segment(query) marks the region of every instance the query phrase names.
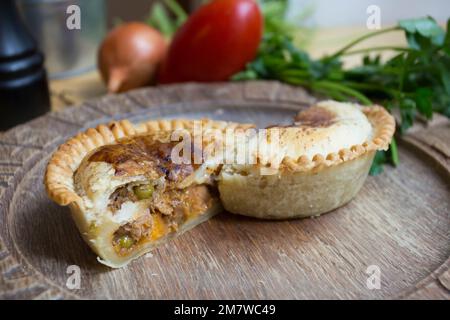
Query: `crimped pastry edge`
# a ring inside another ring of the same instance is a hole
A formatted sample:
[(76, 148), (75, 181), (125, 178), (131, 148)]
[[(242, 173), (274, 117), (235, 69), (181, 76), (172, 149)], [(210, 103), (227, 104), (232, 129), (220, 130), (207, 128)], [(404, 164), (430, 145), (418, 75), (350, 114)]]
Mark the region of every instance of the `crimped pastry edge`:
[(296, 159), (286, 157), (281, 161), (280, 170), (286, 170), (294, 172), (302, 172), (312, 170), (317, 172), (324, 168), (336, 165), (351, 160), (355, 159), (369, 152), (380, 150), (387, 150), (394, 134), (396, 125), (394, 118), (384, 107), (377, 105), (362, 107), (362, 111), (366, 116), (371, 124), (374, 131), (371, 140), (358, 145), (354, 145), (349, 148), (345, 148), (341, 149), (337, 152), (327, 154), (325, 157), (319, 154), (315, 155), (311, 158), (303, 155)]
[[(387, 150), (395, 130), (395, 120), (382, 106), (373, 106), (361, 108), (373, 127), (373, 134), (370, 140), (358, 145), (342, 149), (335, 153), (331, 153), (326, 156), (316, 155), (311, 158), (304, 156), (294, 159), (284, 158), (278, 168), (274, 170), (260, 163), (252, 169), (269, 169), (265, 172), (256, 170), (250, 173), (241, 174), (240, 167), (228, 166), (224, 168), (218, 182), (218, 186), (222, 204), (226, 210), (232, 213), (264, 219), (284, 219), (301, 218), (323, 214), (343, 205), (348, 202), (358, 193), (366, 178), (376, 150)], [(267, 181), (271, 181), (270, 187), (266, 190)], [(340, 195), (334, 191), (346, 191)]]
[(150, 134), (157, 131), (183, 129), (192, 130), (194, 127), (194, 123), (201, 121), (202, 129), (244, 129), (252, 127), (252, 125), (232, 122), (220, 121), (205, 119), (200, 120), (180, 119), (172, 120), (153, 120), (135, 125), (128, 120), (114, 121), (107, 124), (101, 124), (94, 128), (90, 128), (82, 132), (71, 138), (61, 145), (52, 156), (47, 166), (44, 178), (44, 183), (48, 196), (54, 201), (60, 205), (65, 206), (73, 203), (82, 208), (82, 198), (76, 193), (74, 185), (73, 175), (86, 155), (93, 150), (99, 147), (116, 142), (120, 139), (127, 137), (131, 137), (140, 134)]
[[(46, 169), (44, 180), (45, 187), (50, 198), (57, 203), (64, 206), (74, 202), (81, 206), (82, 198), (74, 191), (73, 175), (83, 159), (90, 151), (104, 145), (113, 143), (122, 138), (129, 137), (139, 134), (145, 134), (163, 130), (192, 129), (195, 120), (181, 119), (173, 120), (154, 120), (134, 125), (129, 120), (115, 121), (92, 128), (76, 135), (61, 145), (51, 158)], [(377, 105), (362, 108), (363, 113), (367, 116), (374, 130), (374, 134), (371, 140), (359, 145), (355, 145), (349, 148), (345, 148), (335, 153), (330, 153), (325, 157), (319, 154), (312, 157), (302, 156), (297, 159), (286, 157), (282, 160), (280, 169), (296, 172), (312, 170), (317, 171), (321, 168), (328, 167), (351, 160), (371, 151), (387, 149), (395, 131), (395, 120), (386, 109)], [(253, 125), (202, 119), (202, 127), (208, 129), (249, 128)]]

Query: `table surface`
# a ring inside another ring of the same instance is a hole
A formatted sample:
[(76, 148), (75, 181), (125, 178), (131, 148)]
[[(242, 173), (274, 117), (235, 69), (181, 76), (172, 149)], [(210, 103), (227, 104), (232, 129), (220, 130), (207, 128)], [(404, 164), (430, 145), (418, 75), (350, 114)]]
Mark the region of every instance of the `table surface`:
[[(106, 89), (101, 80), (101, 78), (97, 71), (93, 71), (84, 74), (69, 78), (50, 81), (50, 86), (52, 105), (52, 110), (56, 111), (64, 109), (71, 106), (76, 106), (89, 99), (103, 95), (107, 93)], [(313, 31), (305, 49), (314, 57), (319, 57), (325, 54), (333, 52), (354, 39), (362, 35), (371, 31), (366, 28), (356, 27), (348, 27), (344, 28), (338, 28), (320, 29)], [(405, 44), (404, 36), (402, 32), (395, 32), (382, 35), (368, 40), (355, 48), (361, 48), (385, 45), (390, 45), (401, 46)], [(361, 59), (361, 55), (353, 55), (346, 58), (344, 61), (347, 66), (357, 65)], [(391, 54), (386, 52), (385, 57)]]
[[(211, 118), (254, 123), (260, 128), (289, 119), (304, 107), (314, 102), (314, 98), (300, 88), (267, 81), (241, 83), (203, 84), (185, 84), (131, 91), (121, 95), (113, 95), (92, 100), (77, 108), (69, 108), (58, 113), (50, 113), (4, 134), (0, 143), (0, 298), (83, 299), (285, 299), (342, 299), (421, 298), (450, 299), (450, 150), (447, 143), (450, 139), (450, 122), (436, 123), (437, 117), (425, 127), (416, 126), (398, 140), (401, 162), (398, 168), (386, 167), (384, 174), (368, 179), (356, 198), (349, 204), (319, 218), (268, 222), (222, 213), (122, 269), (112, 270), (97, 263), (95, 256), (83, 242), (66, 208), (51, 202), (46, 193), (42, 180), (49, 157), (65, 138), (100, 122), (107, 122), (124, 114), (135, 123), (164, 116), (171, 117)], [(68, 288), (68, 266), (79, 265), (81, 278), (80, 289), (73, 291)], [(380, 271), (380, 290), (372, 290), (366, 284), (374, 267)]]

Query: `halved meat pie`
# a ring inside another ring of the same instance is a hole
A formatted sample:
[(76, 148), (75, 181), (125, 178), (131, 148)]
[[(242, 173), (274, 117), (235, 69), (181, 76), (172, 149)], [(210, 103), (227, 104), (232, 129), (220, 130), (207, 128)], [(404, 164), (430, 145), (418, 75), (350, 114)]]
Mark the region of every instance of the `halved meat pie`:
[[(70, 140), (59, 149), (52, 158), (48, 166), (46, 176), (46, 184), (49, 195), (58, 203), (70, 206), (77, 225), (86, 241), (100, 257), (101, 262), (112, 267), (120, 267), (171, 237), (179, 234), (206, 220), (219, 211), (220, 205), (217, 194), (211, 186), (212, 179), (220, 167), (220, 162), (215, 161), (213, 154), (204, 150), (215, 150), (212, 146), (221, 143), (219, 135), (205, 135), (205, 130), (222, 130), (249, 127), (232, 123), (209, 121), (203, 121), (202, 135), (197, 143), (193, 133), (193, 121), (173, 121), (152, 122), (135, 127), (126, 121), (92, 129)], [(175, 129), (185, 130), (184, 136), (191, 140), (173, 140)], [(182, 153), (187, 142), (189, 153), (187, 159)], [(200, 159), (194, 159), (197, 149), (200, 153)]]

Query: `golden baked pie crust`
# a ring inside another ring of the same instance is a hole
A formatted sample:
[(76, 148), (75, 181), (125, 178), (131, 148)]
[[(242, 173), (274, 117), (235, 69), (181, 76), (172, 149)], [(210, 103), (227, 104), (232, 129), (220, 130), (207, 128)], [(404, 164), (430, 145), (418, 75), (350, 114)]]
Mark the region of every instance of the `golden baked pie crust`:
[[(109, 144), (113, 144), (119, 140), (126, 137), (131, 137), (140, 134), (151, 134), (158, 131), (168, 131), (180, 129), (192, 130), (194, 126), (194, 122), (199, 120), (176, 119), (174, 120), (155, 120), (133, 125), (129, 120), (115, 121), (105, 125), (100, 125), (95, 128), (91, 128), (83, 132), (78, 134), (60, 146), (50, 159), (45, 173), (44, 182), (47, 192), (50, 198), (57, 203), (64, 206), (74, 203), (81, 205), (82, 199), (74, 190), (74, 186), (73, 175), (86, 155), (93, 150), (99, 147)], [(252, 125), (221, 121), (215, 121), (204, 118), (201, 122), (203, 129), (244, 129), (252, 127)]]
[(317, 170), (323, 167), (328, 167), (339, 164), (343, 162), (355, 159), (369, 152), (380, 150), (387, 150), (391, 140), (395, 131), (395, 119), (386, 109), (377, 105), (364, 107), (360, 110), (365, 114), (372, 126), (373, 130), (373, 136), (371, 140), (358, 145), (354, 145), (349, 148), (341, 148), (338, 152), (330, 153), (325, 156), (318, 154), (309, 159), (307, 156), (302, 156), (297, 159), (287, 157), (283, 158), (281, 170), (286, 169), (296, 172), (301, 171)]
[(215, 201), (207, 211), (193, 219), (187, 220), (176, 232), (168, 233), (163, 237), (156, 240), (147, 242), (139, 246), (127, 256), (122, 256), (115, 252), (111, 242), (115, 231), (117, 231), (118, 224), (111, 221), (111, 217), (105, 220), (98, 226), (92, 224), (86, 215), (87, 209), (84, 201), (88, 200), (76, 192), (75, 183), (75, 173), (87, 155), (92, 151), (102, 146), (114, 144), (122, 139), (139, 135), (152, 134), (159, 132), (168, 132), (179, 129), (187, 129), (192, 135), (196, 125), (201, 124), (202, 130), (229, 130), (240, 129), (244, 130), (253, 126), (251, 125), (220, 121), (204, 120), (182, 120), (156, 120), (134, 125), (128, 120), (113, 122), (90, 129), (77, 135), (61, 145), (51, 158), (48, 164), (44, 178), (45, 187), (50, 198), (60, 205), (69, 206), (74, 220), (81, 234), (87, 243), (99, 256), (98, 260), (102, 263), (114, 268), (121, 267), (155, 247), (175, 236), (179, 235), (213, 216), (221, 210), (220, 202)]
[[(126, 120), (112, 122), (106, 125), (100, 125), (95, 128), (91, 128), (75, 136), (59, 147), (50, 160), (45, 173), (44, 183), (48, 194), (53, 201), (64, 206), (74, 202), (78, 203), (82, 201), (79, 195), (74, 191), (73, 182), (73, 175), (83, 159), (90, 151), (107, 144), (112, 144), (122, 138), (129, 137), (139, 134), (150, 134), (157, 131), (181, 129), (192, 129), (194, 120), (177, 119), (173, 120), (155, 120), (135, 125)], [(322, 167), (328, 167), (357, 158), (368, 152), (387, 149), (395, 131), (395, 120), (382, 106), (363, 107), (362, 111), (368, 118), (374, 130), (372, 139), (359, 145), (355, 145), (350, 148), (345, 148), (335, 153), (330, 153), (325, 157), (318, 154), (310, 158), (302, 156), (297, 159), (286, 157), (282, 160), (280, 170), (286, 169), (290, 171), (301, 171), (316, 170)], [(203, 128), (219, 129), (238, 128), (244, 129), (252, 127), (252, 125), (210, 120), (204, 119), (202, 123)]]
[(358, 193), (364, 182), (376, 151), (381, 150), (387, 150), (395, 130), (395, 120), (383, 107), (379, 106), (361, 107), (372, 128), (372, 135), (368, 141), (324, 155), (316, 154), (310, 158), (303, 155), (296, 159), (285, 157), (277, 168), (269, 168), (262, 162), (250, 167), (251, 171), (247, 172), (248, 167), (225, 166), (221, 171), (218, 182), (218, 186), (221, 202), (228, 212), (265, 219), (285, 219), (317, 216), (335, 209), (347, 203)]

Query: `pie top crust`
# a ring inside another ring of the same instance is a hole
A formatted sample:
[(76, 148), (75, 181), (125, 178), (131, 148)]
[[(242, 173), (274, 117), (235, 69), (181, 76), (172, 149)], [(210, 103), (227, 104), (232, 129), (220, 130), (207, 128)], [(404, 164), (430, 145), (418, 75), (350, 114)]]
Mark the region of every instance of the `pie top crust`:
[(308, 109), (299, 113), (295, 118), (294, 124), (292, 128), (285, 129), (283, 133), (286, 137), (282, 138), (294, 146), (291, 148), (286, 148), (287, 153), (286, 156), (297, 158), (304, 155), (311, 159), (317, 154), (326, 157), (329, 153), (338, 152), (344, 148), (348, 148), (354, 145), (361, 144), (371, 139), (373, 129), (371, 123), (357, 105), (332, 101), (323, 101)]
[(364, 107), (355, 104), (332, 101), (323, 101), (299, 113), (294, 120), (294, 124), (289, 126), (273, 126), (268, 130), (277, 130), (279, 137), (279, 144), (282, 148), (277, 150), (276, 156), (258, 159), (260, 167), (275, 167), (281, 170), (298, 171), (318, 170), (323, 167), (328, 167), (354, 159), (366, 153), (378, 150), (387, 150), (395, 130), (395, 119), (382, 107), (377, 105)]
[[(182, 120), (156, 120), (134, 125), (127, 120), (111, 123), (107, 125), (99, 125), (96, 129), (92, 128), (75, 136), (59, 147), (49, 162), (44, 179), (47, 192), (52, 200), (61, 205), (68, 205), (72, 203), (82, 208), (86, 205), (95, 205), (88, 200), (97, 201), (100, 196), (109, 192), (118, 185), (134, 180), (142, 174), (143, 166), (146, 162), (144, 157), (151, 158), (150, 150), (152, 144), (151, 140), (159, 140), (162, 149), (166, 146), (170, 149), (169, 137), (171, 132), (178, 129), (185, 129), (190, 132), (194, 131), (194, 126), (199, 124), (199, 120)], [(201, 121), (202, 133), (206, 130), (245, 129), (252, 127), (252, 125), (210, 120), (205, 119)], [(185, 166), (178, 170), (180, 174), (176, 180), (180, 182), (192, 172), (192, 168)], [(214, 143), (214, 136), (207, 143)], [(120, 151), (114, 149), (120, 144)], [(165, 162), (166, 166), (171, 164)], [(145, 148), (147, 143), (149, 148)]]

